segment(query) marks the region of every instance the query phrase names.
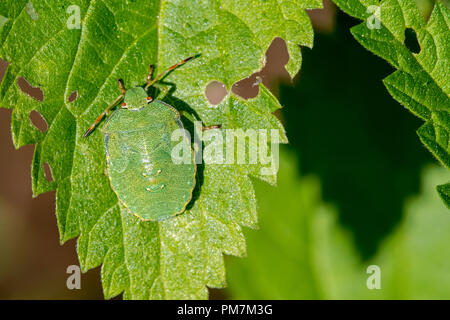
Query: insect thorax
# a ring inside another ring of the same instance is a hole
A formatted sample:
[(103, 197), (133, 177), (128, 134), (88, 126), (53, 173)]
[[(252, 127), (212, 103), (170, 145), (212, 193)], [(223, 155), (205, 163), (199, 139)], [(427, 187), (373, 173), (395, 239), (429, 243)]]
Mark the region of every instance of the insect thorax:
[(124, 101), (126, 104), (125, 108), (132, 109), (139, 109), (143, 107), (147, 104), (147, 96), (148, 96), (144, 89), (141, 87), (137, 87), (129, 89), (128, 89), (125, 94)]

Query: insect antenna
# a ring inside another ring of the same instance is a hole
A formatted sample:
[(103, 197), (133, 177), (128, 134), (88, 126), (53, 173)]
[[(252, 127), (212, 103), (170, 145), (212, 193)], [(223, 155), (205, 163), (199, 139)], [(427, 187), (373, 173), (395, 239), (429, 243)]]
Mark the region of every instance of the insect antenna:
[[(182, 65), (191, 60), (199, 56), (200, 55), (195, 55), (190, 57), (189, 57), (173, 65), (167, 69), (158, 74), (158, 75), (155, 79), (151, 80), (151, 77), (148, 77), (147, 80), (147, 84), (145, 88), (145, 90), (146, 90), (152, 86), (154, 84), (163, 78), (171, 71)], [(151, 73), (153, 73), (153, 66), (150, 66)]]

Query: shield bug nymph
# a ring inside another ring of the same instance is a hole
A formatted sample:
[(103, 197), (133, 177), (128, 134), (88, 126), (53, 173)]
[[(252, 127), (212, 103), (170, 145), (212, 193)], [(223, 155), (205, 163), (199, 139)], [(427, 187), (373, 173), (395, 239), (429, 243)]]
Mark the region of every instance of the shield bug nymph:
[[(104, 117), (108, 116), (103, 128), (106, 157), (107, 172), (113, 190), (122, 204), (132, 213), (144, 221), (160, 221), (184, 212), (187, 205), (191, 201), (196, 179), (196, 166), (194, 152), (188, 137), (182, 140), (191, 151), (189, 163), (176, 164), (172, 161), (171, 151), (177, 142), (171, 140), (172, 132), (177, 129), (184, 129), (179, 112), (173, 107), (159, 100), (154, 100), (147, 94), (147, 90), (172, 70), (194, 58), (190, 57), (166, 69), (153, 79), (153, 65), (151, 65), (145, 86), (126, 89), (122, 81), (118, 81), (121, 95), (112, 102), (84, 134), (84, 138), (88, 137)], [(202, 128), (204, 130), (220, 128), (220, 124)], [(120, 105), (116, 111), (111, 110)]]

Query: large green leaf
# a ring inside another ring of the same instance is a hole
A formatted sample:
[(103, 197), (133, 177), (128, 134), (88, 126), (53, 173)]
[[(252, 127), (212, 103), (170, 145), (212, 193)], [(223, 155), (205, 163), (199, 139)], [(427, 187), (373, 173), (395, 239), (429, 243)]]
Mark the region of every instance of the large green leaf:
[[(324, 204), (320, 197), (320, 187), (317, 179), (310, 177), (298, 177), (296, 158), (286, 152), (281, 152), (278, 188), (260, 183), (255, 185), (258, 198), (260, 222), (260, 231), (249, 230), (246, 234), (248, 241), (248, 258), (243, 260), (233, 259), (227, 266), (231, 297), (236, 299), (450, 299), (450, 277), (448, 273), (450, 266), (450, 249), (448, 245), (450, 238), (450, 219), (447, 209), (431, 187), (449, 178), (449, 173), (445, 168), (430, 166), (423, 171), (422, 188), (421, 194), (406, 202), (402, 224), (384, 242), (375, 256), (369, 261), (361, 261), (350, 235), (339, 223), (334, 209)], [(381, 273), (381, 289), (369, 290), (366, 284), (369, 277), (366, 269), (372, 265), (379, 266)], [(283, 211), (278, 207), (283, 202)]]
[[(180, 108), (194, 111), (206, 125), (219, 123), (224, 128), (279, 129), (282, 133), (280, 142), (286, 142), (282, 126), (271, 113), (280, 107), (276, 99), (261, 84), (259, 96), (250, 100), (244, 100), (231, 93), (217, 106), (212, 106), (205, 97), (205, 88), (210, 81), (219, 80), (230, 89), (235, 82), (248, 76), (263, 66), (266, 50), (274, 37), (283, 37), (287, 42), (290, 58), (287, 68), (292, 76), (298, 72), (301, 62), (300, 45), (312, 46), (313, 36), (311, 25), (304, 9), (322, 6), (320, 0), (271, 1), (227, 0), (223, 1), (143, 0), (123, 2), (108, 0), (32, 1), (38, 19), (33, 20), (27, 12), (25, 0), (9, 0), (0, 2), (0, 14), (8, 19), (0, 31), (0, 57), (10, 63), (0, 89), (0, 106), (12, 109), (12, 133), (15, 147), (36, 143), (32, 167), (33, 189), (34, 196), (56, 188), (56, 214), (62, 242), (78, 236), (78, 253), (82, 269), (86, 271), (103, 263), (102, 278), (105, 296), (112, 297), (124, 292), (126, 298), (207, 298), (207, 287), (221, 287), (225, 285), (223, 253), (241, 256), (245, 254), (245, 242), (241, 226), (255, 227), (257, 222), (255, 196), (249, 175), (258, 176), (270, 182), (275, 182), (275, 171), (269, 176), (259, 176), (259, 166), (229, 165), (205, 165), (200, 167), (199, 186), (189, 210), (179, 217), (160, 223), (141, 222), (121, 208), (105, 174), (105, 157), (101, 131), (97, 131), (85, 141), (80, 137), (96, 117), (118, 95), (117, 78), (123, 78), (127, 86), (143, 84), (149, 63), (155, 64), (161, 70), (190, 55), (201, 54), (198, 58), (171, 73), (164, 81), (172, 84), (173, 90), (167, 101)], [(38, 102), (22, 92), (16, 82), (23, 75), (32, 86), (39, 86), (44, 92), (44, 102)], [(81, 29), (68, 29), (67, 22), (73, 12), (65, 13), (69, 5), (78, 5), (81, 13)], [(47, 122), (48, 130), (45, 134), (33, 126), (29, 119), (31, 110), (37, 110)], [(50, 165), (54, 181), (47, 181), (42, 167), (46, 162)], [(75, 90), (79, 97), (70, 103), (69, 97)]]
[[(408, 0), (333, 0), (340, 8), (352, 16), (368, 21), (352, 28), (352, 34), (364, 47), (386, 60), (398, 70), (384, 80), (384, 84), (393, 97), (417, 116), (421, 118), (426, 122), (417, 132), (422, 142), (445, 167), (450, 168), (450, 78), (449, 74), (450, 66), (450, 10), (443, 1), (437, 1), (428, 23), (424, 20), (414, 1)], [(405, 32), (409, 29), (414, 30), (421, 50), (417, 53), (412, 52), (405, 43)], [(450, 207), (448, 193), (441, 191), (449, 188), (448, 184), (437, 188), (445, 203)], [(374, 21), (377, 16), (380, 23), (379, 28), (370, 26), (375, 26)], [(375, 9), (378, 5), (379, 9), (379, 16)]]

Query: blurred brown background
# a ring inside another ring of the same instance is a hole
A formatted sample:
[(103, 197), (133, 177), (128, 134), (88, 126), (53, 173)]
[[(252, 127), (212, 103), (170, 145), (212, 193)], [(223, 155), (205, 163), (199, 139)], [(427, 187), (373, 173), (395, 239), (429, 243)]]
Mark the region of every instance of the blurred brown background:
[[(66, 270), (69, 265), (79, 265), (76, 253), (76, 241), (72, 240), (60, 246), (55, 214), (55, 193), (51, 192), (32, 199), (30, 169), (34, 146), (27, 146), (15, 151), (13, 147), (10, 130), (11, 110), (0, 109), (0, 175), (2, 183), (0, 185), (0, 299), (103, 299), (100, 280), (100, 267), (82, 275), (82, 290), (67, 290), (66, 283), (68, 276)], [(288, 60), (288, 54), (283, 40), (275, 39), (267, 53), (267, 62), (262, 71), (240, 82), (233, 87), (234, 92), (246, 98), (254, 97), (259, 93), (255, 83), (258, 75), (264, 83), (277, 95), (278, 83), (291, 81), (284, 67)], [(336, 7), (325, 0), (325, 8), (321, 10), (313, 10), (309, 12), (316, 30), (320, 32), (329, 32), (333, 30)], [(208, 88), (207, 95), (211, 102), (218, 103), (224, 95), (224, 90), (219, 83)], [(40, 90), (29, 87), (22, 79), (18, 85), (29, 94), (39, 99)], [(8, 65), (0, 60), (0, 82)], [(223, 297), (222, 292), (214, 290), (212, 297)]]

